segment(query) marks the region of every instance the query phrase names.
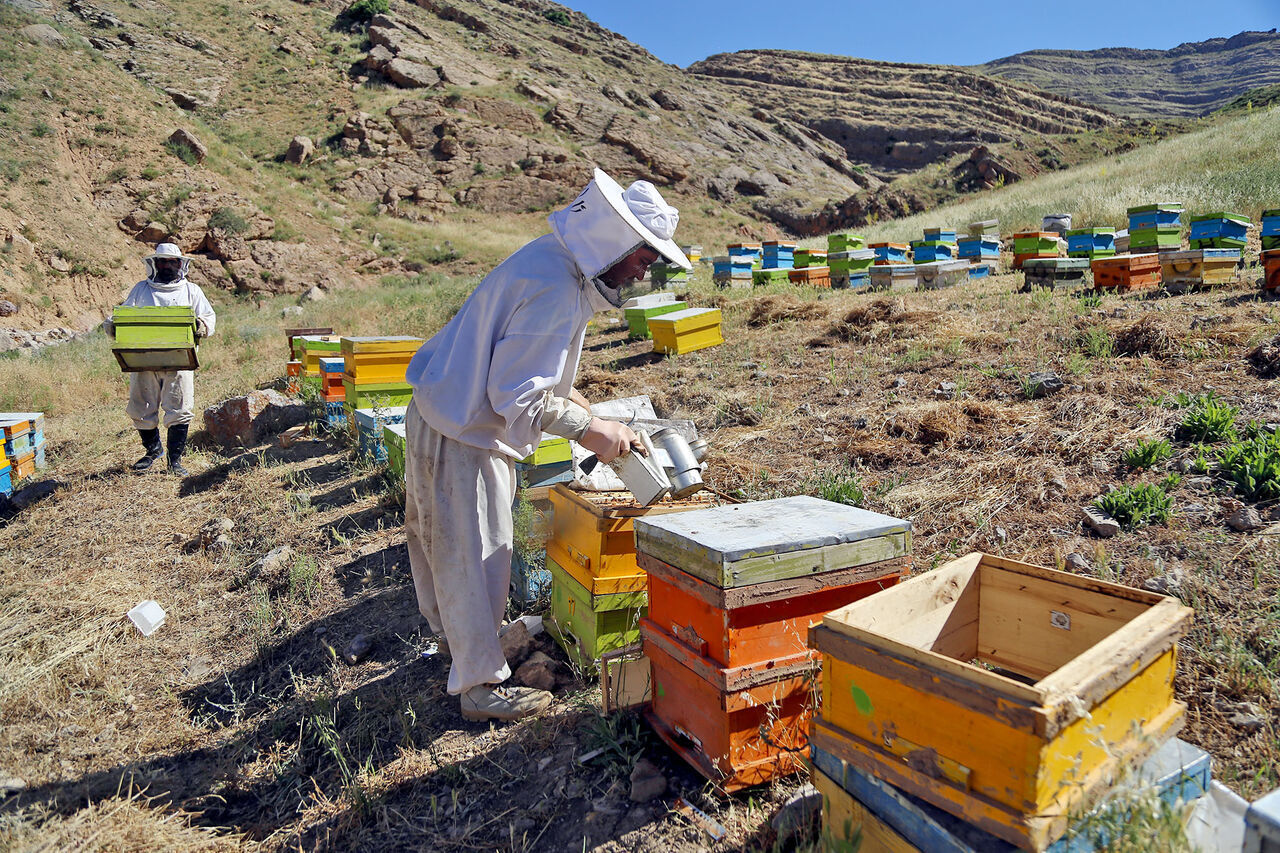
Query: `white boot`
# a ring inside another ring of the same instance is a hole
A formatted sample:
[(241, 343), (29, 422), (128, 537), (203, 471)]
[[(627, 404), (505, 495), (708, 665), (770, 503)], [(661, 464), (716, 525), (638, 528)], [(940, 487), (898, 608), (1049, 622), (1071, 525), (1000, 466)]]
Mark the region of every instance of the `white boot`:
[(480, 685), (473, 687), (461, 694), (461, 712), (464, 719), (475, 721), (489, 720), (514, 721), (540, 712), (550, 704), (552, 696), (549, 692), (525, 687), (509, 687), (500, 685)]

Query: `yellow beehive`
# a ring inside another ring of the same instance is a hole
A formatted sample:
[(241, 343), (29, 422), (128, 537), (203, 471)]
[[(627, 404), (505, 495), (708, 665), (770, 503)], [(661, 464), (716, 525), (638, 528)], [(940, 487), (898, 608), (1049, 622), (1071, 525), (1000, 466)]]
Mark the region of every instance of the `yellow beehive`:
[(811, 630), (811, 645), (823, 653), (823, 706), (811, 738), (816, 747), (1024, 849), (1043, 850), (1065, 831), (1069, 819), (1107, 791), (1123, 767), (1138, 764), (1180, 728), (1185, 707), (1172, 696), (1177, 640), (1188, 627), (1193, 612), (1172, 598), (983, 554), (971, 554), (831, 613)]
[(378, 337), (342, 337), (341, 342), (341, 351), (344, 362), (344, 376), (357, 385), (405, 382), (406, 370), (413, 356), (423, 343), (423, 339), (411, 336), (382, 336)]
[(339, 336), (329, 335), (318, 335), (314, 336), (299, 336), (303, 349), (303, 376), (319, 378), (322, 374), (319, 362), (321, 358), (334, 357), (338, 354), (341, 340)]
[(684, 310), (650, 318), (648, 322), (654, 345), (654, 352), (680, 354), (718, 345), (724, 343), (721, 331), (721, 311), (716, 308), (689, 308)]

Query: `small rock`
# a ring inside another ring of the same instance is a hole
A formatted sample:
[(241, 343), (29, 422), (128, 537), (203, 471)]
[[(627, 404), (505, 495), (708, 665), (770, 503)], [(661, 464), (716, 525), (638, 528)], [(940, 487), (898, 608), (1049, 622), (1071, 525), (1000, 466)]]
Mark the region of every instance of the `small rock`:
[(35, 257), (35, 246), (31, 241), (21, 234), (16, 232), (11, 232), (6, 239), (7, 250), (23, 261), (32, 261)]
[(1050, 371), (1037, 371), (1028, 375), (1026, 379), (1026, 390), (1029, 397), (1035, 399), (1044, 397), (1062, 390), (1064, 386), (1062, 379), (1055, 373)]
[(1090, 563), (1087, 558), (1077, 553), (1071, 553), (1066, 556), (1065, 560), (1065, 564), (1067, 568), (1075, 572), (1080, 573), (1088, 572), (1092, 568)]
[(12, 316), (18, 312), (18, 307), (13, 302), (6, 300), (0, 300), (0, 316)]
[(1253, 507), (1243, 506), (1237, 510), (1226, 519), (1226, 524), (1236, 531), (1245, 532), (1256, 530), (1264, 526), (1259, 514)]
[(663, 795), (667, 789), (667, 781), (658, 768), (647, 759), (641, 758), (636, 764), (629, 777), (631, 782), (630, 798), (633, 802), (645, 803)]
[(227, 553), (232, 548), (234, 543), (230, 536), (223, 534), (218, 535), (205, 546), (206, 553), (215, 556)]
[(1111, 538), (1120, 532), (1120, 524), (1108, 514), (1096, 507), (1091, 505), (1082, 507), (1082, 512), (1084, 523), (1102, 538)]
[(509, 666), (516, 670), (529, 657), (532, 649), (532, 637), (528, 629), (523, 622), (515, 622), (510, 625), (500, 638), (501, 647), (505, 658)]
[(907, 381), (902, 377), (896, 377), (891, 381), (887, 387), (890, 389), (900, 389), (906, 387)]
[(344, 660), (349, 664), (354, 665), (359, 663), (365, 659), (372, 650), (373, 646), (372, 642), (365, 634), (361, 633), (352, 638), (343, 651), (342, 655)]
[(299, 316), (304, 313), (304, 309), (300, 306), (286, 306), (281, 311), (281, 317)]
[(71, 263), (66, 259), (59, 255), (52, 255), (48, 260), (48, 265), (56, 271), (67, 273), (71, 270)]
[(1265, 728), (1266, 722), (1264, 718), (1259, 714), (1248, 712), (1242, 710), (1232, 714), (1228, 721), (1232, 725), (1245, 731), (1251, 733), (1259, 731)]
[(303, 164), (314, 154), (314, 143), (309, 137), (302, 135), (298, 135), (293, 138), (285, 155), (286, 162), (297, 164)]
[(33, 24), (20, 28), (19, 33), (30, 42), (58, 47), (63, 46), (67, 40), (63, 35), (51, 26), (44, 24)]
[(55, 478), (46, 478), (16, 490), (9, 499), (10, 505), (15, 509), (20, 511), (28, 508), (50, 496), (59, 489), (65, 487), (66, 483)]
[(300, 301), (305, 302), (315, 302), (322, 301), (326, 298), (326, 294), (318, 285), (314, 285), (302, 295)]
[(235, 526), (234, 522), (229, 518), (223, 517), (208, 521), (201, 527), (200, 534), (201, 545), (206, 545), (214, 541), (219, 535), (228, 534), (233, 530)]
[(782, 805), (772, 819), (770, 824), (776, 833), (779, 842), (783, 842), (797, 833), (813, 826), (821, 816), (823, 796), (811, 783), (806, 783)]
[(934, 390), (933, 394), (935, 398), (945, 400), (951, 400), (955, 398), (958, 388), (958, 384), (954, 382), (946, 381), (939, 384), (938, 388)]
[(207, 156), (208, 149), (195, 135), (184, 129), (179, 128), (168, 137), (168, 141), (174, 145), (184, 147), (190, 150), (194, 156), (197, 163), (202, 163)]
[(26, 790), (28, 786), (26, 781), (18, 777), (14, 776), (0, 775), (0, 797), (6, 797), (12, 794)]
[(528, 658), (514, 673), (515, 680), (525, 686), (550, 692), (554, 690), (557, 684), (556, 662), (542, 651), (535, 651)]
[(1007, 531), (1001, 526), (996, 526), (994, 529), (995, 536), (1002, 543), (1006, 542), (1008, 537)]

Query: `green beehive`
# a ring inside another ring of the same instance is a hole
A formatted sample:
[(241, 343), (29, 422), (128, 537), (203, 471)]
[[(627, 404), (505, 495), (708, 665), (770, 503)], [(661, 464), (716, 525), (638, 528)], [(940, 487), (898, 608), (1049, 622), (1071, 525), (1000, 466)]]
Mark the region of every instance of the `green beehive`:
[(635, 339), (647, 339), (651, 337), (648, 327), (649, 318), (685, 309), (688, 305), (683, 301), (672, 301), (644, 307), (628, 308), (624, 310), (624, 316), (628, 325), (628, 337)]
[(356, 409), (379, 407), (407, 406), (412, 396), (412, 386), (407, 383), (393, 382), (356, 385), (350, 378), (344, 378), (345, 406), (350, 416)]
[(1135, 249), (1180, 249), (1182, 242), (1181, 229), (1178, 225), (1169, 227), (1159, 227), (1131, 230), (1129, 236), (1130, 240), (1129, 245), (1131, 251)]
[(119, 306), (114, 309), (112, 321), (115, 331), (115, 339), (112, 346), (113, 353), (124, 372), (155, 370), (189, 370), (198, 368), (195, 313), (191, 307), (135, 307)]
[(828, 253), (845, 252), (863, 249), (866, 248), (865, 239), (863, 236), (850, 233), (836, 233), (828, 236)]
[(647, 613), (647, 591), (641, 591), (593, 595), (549, 556), (545, 564), (551, 575), (551, 616), (548, 627), (570, 658), (581, 667), (589, 667), (605, 653), (639, 641), (639, 619)]
[(404, 424), (388, 424), (384, 426), (383, 442), (386, 449), (388, 466), (392, 474), (403, 480), (405, 474), (406, 436)]
[(786, 268), (766, 268), (753, 271), (753, 285), (760, 286), (777, 283), (789, 283), (789, 274), (790, 270)]

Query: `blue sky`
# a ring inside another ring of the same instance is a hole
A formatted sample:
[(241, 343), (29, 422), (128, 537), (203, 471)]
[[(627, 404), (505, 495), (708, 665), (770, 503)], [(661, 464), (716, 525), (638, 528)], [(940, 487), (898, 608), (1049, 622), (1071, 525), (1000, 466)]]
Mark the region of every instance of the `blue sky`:
[(1090, 49), (1109, 47), (1170, 48), (1180, 43), (1229, 36), (1244, 30), (1267, 30), (1280, 25), (1280, 0), (1231, 0), (1224, 2), (1169, 0), (1158, 2), (1075, 0), (1053, 3), (998, 0), (855, 3), (832, 0), (791, 0), (787, 2), (756, 0), (645, 0), (636, 3), (614, 0), (559, 0), (639, 44), (666, 62), (684, 66), (715, 53), (752, 48), (784, 48), (891, 61), (966, 65), (979, 63), (1035, 48)]

